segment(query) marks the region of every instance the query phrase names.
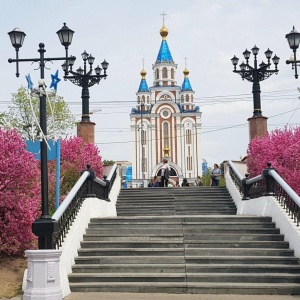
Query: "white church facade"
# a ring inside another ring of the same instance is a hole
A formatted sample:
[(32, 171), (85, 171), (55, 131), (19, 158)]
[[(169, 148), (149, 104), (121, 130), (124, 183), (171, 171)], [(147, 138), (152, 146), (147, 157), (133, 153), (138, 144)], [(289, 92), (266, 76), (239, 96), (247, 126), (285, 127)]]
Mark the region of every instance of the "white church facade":
[(146, 80), (146, 72), (143, 67), (141, 74), (141, 81), (136, 96), (136, 107), (132, 109), (130, 116), (131, 122), (131, 130), (133, 134), (134, 146), (132, 165), (132, 187), (136, 187), (147, 186), (147, 183), (155, 176), (160, 176), (160, 170), (162, 166), (162, 160), (166, 158), (171, 168), (171, 173), (170, 182), (173, 186), (178, 179), (181, 184), (183, 178), (187, 178), (189, 182), (194, 183), (197, 176), (202, 176), (202, 165), (200, 141), (201, 125), (201, 113), (199, 107), (194, 105), (194, 93), (189, 78), (189, 71), (185, 68), (183, 72), (184, 76), (182, 85), (177, 85), (176, 77), (177, 65), (173, 60), (166, 38), (168, 34), (168, 30), (163, 23), (160, 33), (162, 40), (160, 48), (155, 62), (152, 66), (153, 72), (153, 86), (149, 87)]

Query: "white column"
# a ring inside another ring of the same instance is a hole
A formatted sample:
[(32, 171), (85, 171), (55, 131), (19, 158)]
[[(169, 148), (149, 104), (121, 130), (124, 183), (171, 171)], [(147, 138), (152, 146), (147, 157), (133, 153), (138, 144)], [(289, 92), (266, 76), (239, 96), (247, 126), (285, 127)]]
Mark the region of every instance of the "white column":
[(26, 279), (27, 283), (24, 292), (23, 296), (23, 300), (59, 300), (63, 299), (62, 289), (60, 284), (59, 265), (59, 260), (61, 255), (61, 251), (57, 250), (26, 250), (25, 254), (28, 259), (28, 266)]

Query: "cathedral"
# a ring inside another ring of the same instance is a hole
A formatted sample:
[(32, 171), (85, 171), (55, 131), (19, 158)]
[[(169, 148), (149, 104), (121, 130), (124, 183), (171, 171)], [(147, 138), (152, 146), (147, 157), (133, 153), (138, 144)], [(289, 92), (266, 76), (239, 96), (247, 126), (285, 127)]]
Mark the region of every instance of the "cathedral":
[(132, 108), (130, 116), (131, 122), (131, 130), (133, 134), (134, 146), (132, 166), (132, 187), (146, 187), (151, 178), (155, 176), (160, 176), (162, 164), (162, 160), (166, 158), (171, 168), (170, 183), (174, 186), (177, 181), (182, 182), (183, 178), (187, 178), (188, 182), (193, 184), (198, 176), (202, 176), (202, 164), (200, 143), (201, 123), (201, 113), (199, 107), (194, 105), (194, 93), (189, 78), (189, 71), (186, 67), (183, 71), (184, 76), (182, 85), (177, 85), (176, 77), (177, 65), (174, 61), (167, 42), (168, 30), (163, 21), (163, 25), (160, 30), (160, 34), (162, 39), (156, 60), (152, 66), (153, 74), (153, 85), (149, 87), (146, 80), (147, 73), (144, 68), (140, 73), (141, 79), (136, 96), (136, 107)]

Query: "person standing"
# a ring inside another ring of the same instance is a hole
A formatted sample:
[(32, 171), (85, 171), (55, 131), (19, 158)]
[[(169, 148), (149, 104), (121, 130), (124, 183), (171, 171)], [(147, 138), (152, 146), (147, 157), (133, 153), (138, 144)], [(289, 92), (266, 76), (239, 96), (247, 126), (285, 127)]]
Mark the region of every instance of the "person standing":
[(159, 181), (157, 177), (158, 176), (154, 176), (152, 183), (152, 187), (159, 187)]
[(203, 184), (200, 176), (197, 176), (196, 183), (195, 181), (195, 186), (202, 186)]
[(219, 164), (214, 164), (214, 167), (211, 173), (211, 186), (219, 186), (220, 177), (221, 175), (221, 171), (218, 165)]
[(182, 187), (190, 186), (189, 185), (189, 184), (186, 178), (183, 178)]
[(161, 169), (161, 186), (164, 187), (168, 187), (169, 178), (171, 169), (168, 163), (168, 160), (167, 159), (163, 159), (163, 165)]

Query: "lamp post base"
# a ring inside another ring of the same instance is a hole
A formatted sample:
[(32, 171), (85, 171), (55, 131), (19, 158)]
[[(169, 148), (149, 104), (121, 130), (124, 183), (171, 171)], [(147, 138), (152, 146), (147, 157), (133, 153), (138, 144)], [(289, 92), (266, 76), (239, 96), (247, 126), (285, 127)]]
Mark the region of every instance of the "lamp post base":
[(267, 132), (267, 119), (269, 118), (262, 116), (256, 116), (254, 117), (248, 118), (249, 126), (249, 142), (256, 137), (260, 137), (264, 136)]
[(82, 137), (84, 142), (94, 143), (95, 139), (95, 126), (96, 124), (92, 122), (86, 122), (80, 121), (82, 122), (77, 123), (77, 135), (78, 137)]
[(28, 259), (28, 264), (26, 280), (26, 285), (23, 296), (23, 300), (62, 300), (63, 296), (61, 287), (60, 283), (59, 264), (60, 257), (62, 252), (58, 250), (26, 250), (25, 254)]

